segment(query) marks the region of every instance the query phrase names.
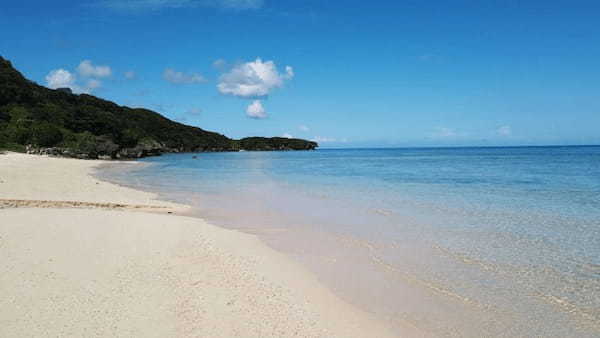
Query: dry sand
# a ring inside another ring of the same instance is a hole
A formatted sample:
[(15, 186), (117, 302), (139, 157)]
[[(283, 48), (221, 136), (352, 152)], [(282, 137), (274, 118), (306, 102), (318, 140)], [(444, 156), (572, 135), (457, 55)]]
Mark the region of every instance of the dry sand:
[(254, 236), (213, 226), (199, 219), (167, 214), (185, 207), (157, 200), (155, 195), (99, 181), (89, 175), (101, 162), (51, 158), (10, 153), (0, 156), (0, 337), (56, 336), (85, 337), (95, 336), (134, 337), (386, 337), (391, 335), (387, 328), (371, 316), (343, 302), (320, 284), (311, 273), (263, 244)]

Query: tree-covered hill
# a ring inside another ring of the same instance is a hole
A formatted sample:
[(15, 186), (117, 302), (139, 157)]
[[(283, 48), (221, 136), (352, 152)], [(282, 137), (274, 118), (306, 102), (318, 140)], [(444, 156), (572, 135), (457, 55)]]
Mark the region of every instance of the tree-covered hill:
[(172, 121), (155, 112), (146, 109), (130, 108), (86, 94), (74, 95), (67, 89), (52, 90), (28, 80), (12, 66), (10, 62), (0, 56), (0, 149), (27, 150), (32, 152), (84, 158), (135, 158), (171, 152), (222, 151), (257, 150), (311, 150), (317, 147), (317, 143), (298, 139), (252, 137), (234, 141), (223, 135)]

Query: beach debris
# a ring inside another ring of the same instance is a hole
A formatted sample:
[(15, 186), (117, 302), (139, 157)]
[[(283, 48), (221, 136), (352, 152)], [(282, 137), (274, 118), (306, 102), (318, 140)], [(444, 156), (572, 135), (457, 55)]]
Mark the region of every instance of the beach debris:
[(59, 201), (37, 200), (27, 200), (5, 199), (0, 199), (0, 209), (15, 208), (76, 208), (99, 209), (116, 209), (139, 210), (169, 209), (170, 208), (165, 206), (147, 205), (122, 204), (120, 203), (98, 203), (75, 201)]

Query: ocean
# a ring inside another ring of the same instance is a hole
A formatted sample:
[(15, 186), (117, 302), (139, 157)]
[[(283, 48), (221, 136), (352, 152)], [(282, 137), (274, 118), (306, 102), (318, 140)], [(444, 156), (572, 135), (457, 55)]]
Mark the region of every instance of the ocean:
[(394, 327), (413, 326), (430, 336), (449, 337), (600, 337), (600, 146), (537, 147), (404, 148), (390, 149), (325, 149), (303, 152), (260, 152), (173, 154), (140, 160), (145, 166), (107, 165), (97, 174), (105, 180), (161, 194), (162, 198), (193, 205), (192, 214), (217, 225), (254, 234), (270, 246), (304, 265), (341, 298), (375, 315)]

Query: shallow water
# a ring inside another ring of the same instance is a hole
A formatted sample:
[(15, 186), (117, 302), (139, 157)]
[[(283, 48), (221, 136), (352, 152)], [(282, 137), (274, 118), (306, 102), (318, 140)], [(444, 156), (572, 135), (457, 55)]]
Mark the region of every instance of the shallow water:
[(288, 254), (315, 271), (322, 281), (343, 298), (397, 326), (412, 326), (432, 336), (501, 337), (530, 336), (561, 337), (571, 336), (591, 337), (600, 335), (600, 147), (517, 147), (509, 148), (346, 149), (305, 152), (270, 152), (202, 153), (194, 160), (191, 154), (176, 154), (142, 160), (151, 165), (123, 171), (121, 166), (106, 167), (99, 175), (114, 182), (161, 193), (163, 197), (193, 205), (196, 214), (215, 224), (256, 234), (271, 246)]

